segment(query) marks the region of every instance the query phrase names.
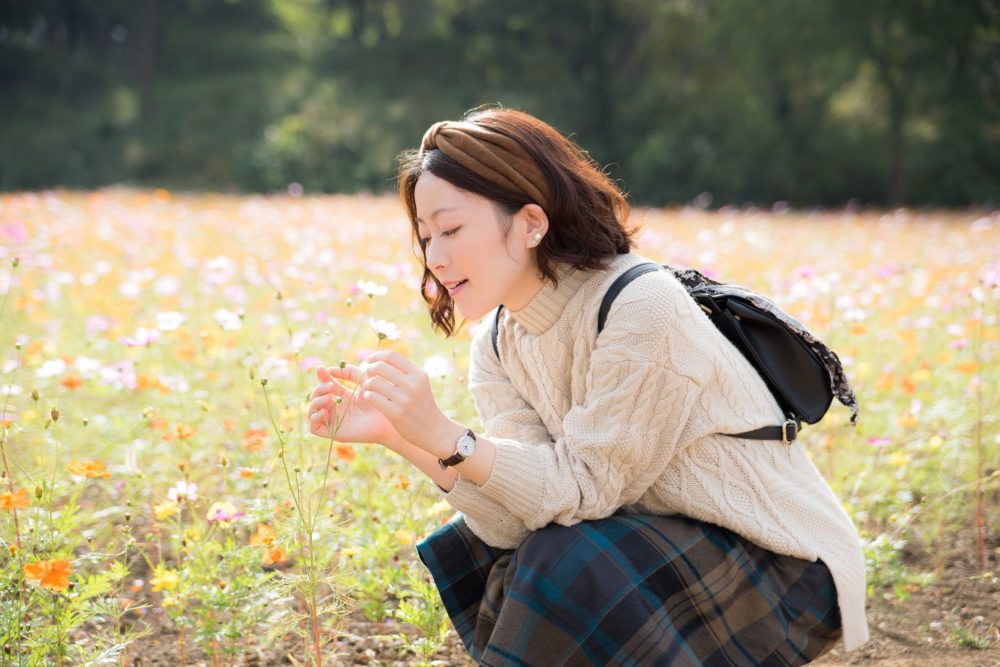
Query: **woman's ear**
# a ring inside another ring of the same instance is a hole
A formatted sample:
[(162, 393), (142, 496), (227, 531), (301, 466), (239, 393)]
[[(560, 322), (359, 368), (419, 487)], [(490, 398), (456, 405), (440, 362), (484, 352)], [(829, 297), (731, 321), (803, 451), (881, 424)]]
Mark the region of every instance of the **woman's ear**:
[(523, 206), (518, 215), (522, 218), (522, 222), (526, 239), (526, 245), (530, 248), (538, 246), (548, 231), (548, 219), (547, 215), (542, 207), (534, 203), (530, 203)]

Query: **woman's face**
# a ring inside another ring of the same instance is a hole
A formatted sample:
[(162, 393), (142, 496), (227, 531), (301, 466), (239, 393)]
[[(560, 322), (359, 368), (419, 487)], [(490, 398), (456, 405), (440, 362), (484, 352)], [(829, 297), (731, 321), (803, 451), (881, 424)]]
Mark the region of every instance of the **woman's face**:
[(430, 173), (423, 173), (415, 185), (415, 196), (418, 232), (424, 247), (427, 267), (449, 291), (457, 309), (465, 319), (479, 320), (501, 303), (515, 311), (524, 307), (544, 284), (538, 273), (533, 238), (539, 231), (543, 236), (547, 230), (547, 219), (540, 206), (529, 204), (513, 215), (510, 233), (505, 244), (500, 225), (500, 214), (493, 202), (483, 197), (461, 189)]

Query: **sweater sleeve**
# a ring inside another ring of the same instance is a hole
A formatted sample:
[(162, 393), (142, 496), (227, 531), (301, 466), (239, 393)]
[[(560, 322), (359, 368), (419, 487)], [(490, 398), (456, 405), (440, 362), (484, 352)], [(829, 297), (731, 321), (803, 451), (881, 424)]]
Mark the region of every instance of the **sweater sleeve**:
[[(604, 518), (625, 505), (636, 502), (657, 479), (673, 457), (692, 409), (711, 376), (719, 336), (681, 286), (662, 271), (636, 278), (616, 299), (602, 332), (597, 339), (586, 376), (584, 400), (572, 406), (564, 419), (562, 436), (552, 443), (522, 411), (509, 384), (482, 368), (470, 386), (480, 406), (486, 406), (487, 435), (496, 446), (496, 459), (491, 476), (478, 492), (518, 517), (530, 531), (554, 522), (570, 526), (582, 520)], [(510, 428), (516, 415), (522, 429)]]
[[(477, 399), (476, 407), (483, 430), (482, 436), (492, 441), (510, 439), (526, 443), (549, 443), (551, 436), (535, 409), (526, 402), (511, 383), (493, 350), (490, 333), (494, 315), (485, 318), (471, 345), (469, 376), (474, 395), (480, 391), (488, 391), (490, 399), (485, 403)], [(452, 507), (462, 512), (471, 530), (479, 537), (492, 546), (503, 548), (515, 548), (530, 532), (521, 519), (498, 501), (483, 494), (478, 485), (460, 476), (450, 491), (442, 494)]]

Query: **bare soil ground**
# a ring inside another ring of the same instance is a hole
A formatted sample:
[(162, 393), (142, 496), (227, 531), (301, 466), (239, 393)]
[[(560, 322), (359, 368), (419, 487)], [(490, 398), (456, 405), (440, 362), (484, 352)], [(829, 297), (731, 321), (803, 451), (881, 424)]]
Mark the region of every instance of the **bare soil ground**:
[[(813, 664), (826, 666), (899, 667), (1000, 667), (1000, 548), (991, 543), (987, 570), (983, 571), (968, 561), (969, 548), (961, 548), (962, 556), (948, 559), (946, 568), (936, 583), (921, 587), (913, 587), (904, 601), (890, 591), (879, 592), (868, 602), (868, 619), (872, 638), (865, 646), (848, 654), (838, 647)], [(419, 664), (419, 659), (407, 647), (401, 635), (416, 637), (415, 629), (392, 622), (375, 624), (356, 613), (348, 618), (343, 630), (326, 649), (329, 664), (356, 666), (406, 666)], [(209, 657), (189, 645), (182, 662), (175, 631), (164, 628), (163, 632), (147, 637), (131, 648), (125, 664), (144, 667), (188, 664), (194, 667), (215, 667)], [(252, 667), (305, 664), (307, 647), (297, 638), (291, 638), (271, 648), (249, 650), (244, 654), (215, 664)], [(474, 664), (452, 630), (443, 648), (431, 657), (432, 665), (470, 667)], [(929, 554), (910, 551), (907, 564), (917, 570), (930, 569)], [(154, 613), (147, 621), (158, 624)], [(248, 645), (256, 643), (249, 637)]]

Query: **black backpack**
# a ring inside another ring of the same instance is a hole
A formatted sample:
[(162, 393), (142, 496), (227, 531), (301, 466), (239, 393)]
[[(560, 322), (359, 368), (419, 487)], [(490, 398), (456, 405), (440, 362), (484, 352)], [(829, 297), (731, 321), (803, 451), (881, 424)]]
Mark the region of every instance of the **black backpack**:
[[(605, 294), (598, 315), (598, 336), (603, 329), (607, 315), (614, 300), (627, 284), (644, 273), (664, 269), (670, 271), (694, 299), (713, 323), (748, 360), (761, 376), (786, 416), (785, 423), (736, 434), (725, 434), (734, 437), (791, 442), (796, 439), (802, 423), (815, 424), (827, 412), (834, 396), (852, 411), (851, 424), (857, 424), (858, 404), (838, 357), (805, 327), (764, 296), (742, 287), (717, 282), (692, 269), (679, 269), (647, 262), (632, 267), (617, 278)], [(499, 360), (497, 341), (501, 305), (496, 312), (492, 328), (493, 348)]]

